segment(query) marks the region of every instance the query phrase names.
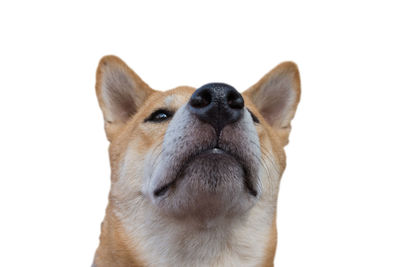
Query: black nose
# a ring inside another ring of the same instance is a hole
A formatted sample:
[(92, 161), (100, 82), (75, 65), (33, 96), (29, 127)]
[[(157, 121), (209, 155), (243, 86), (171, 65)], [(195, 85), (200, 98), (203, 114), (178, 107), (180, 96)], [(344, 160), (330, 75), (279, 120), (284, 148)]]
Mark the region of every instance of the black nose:
[(235, 122), (239, 120), (243, 114), (244, 100), (238, 91), (230, 85), (222, 83), (209, 83), (201, 87), (194, 92), (189, 102), (189, 108), (190, 112), (198, 117), (202, 121), (211, 124), (215, 129), (218, 135), (223, 128), (227, 125)]

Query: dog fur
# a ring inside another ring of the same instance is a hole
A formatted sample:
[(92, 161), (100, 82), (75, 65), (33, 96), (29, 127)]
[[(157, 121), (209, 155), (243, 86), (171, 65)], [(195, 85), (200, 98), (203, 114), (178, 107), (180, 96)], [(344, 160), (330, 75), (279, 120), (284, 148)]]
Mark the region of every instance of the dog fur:
[[(109, 201), (101, 228), (100, 244), (96, 252), (93, 267), (170, 266), (273, 266), (277, 238), (276, 221), (276, 206), (280, 179), (287, 163), (283, 146), (287, 144), (293, 118), (300, 98), (300, 80), (297, 66), (291, 62), (281, 63), (258, 82), (242, 93), (245, 105), (243, 116), (239, 121), (224, 127), (219, 136), (219, 145), (235, 157), (213, 156), (213, 160), (196, 152), (215, 147), (216, 131), (209, 125), (195, 118), (187, 110), (186, 106), (196, 88), (182, 86), (165, 92), (152, 89), (120, 59), (114, 56), (107, 56), (101, 59), (97, 70), (96, 93), (103, 114), (107, 138), (110, 142), (109, 153), (112, 173)], [(169, 119), (156, 124), (145, 120), (157, 109), (166, 109), (175, 113)], [(239, 163), (246, 165), (248, 178), (256, 193), (252, 196), (243, 186), (243, 170)], [(164, 196), (156, 197), (154, 191), (165, 183), (173, 184)], [(209, 171), (216, 177), (210, 187)], [(198, 155), (187, 164), (189, 156)], [(179, 173), (183, 178), (175, 180)], [(259, 122), (253, 122), (254, 115)]]

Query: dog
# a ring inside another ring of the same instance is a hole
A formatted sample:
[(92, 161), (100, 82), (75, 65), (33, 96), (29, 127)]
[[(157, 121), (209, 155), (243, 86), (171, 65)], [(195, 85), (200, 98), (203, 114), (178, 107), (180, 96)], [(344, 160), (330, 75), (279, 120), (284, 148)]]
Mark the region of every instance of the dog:
[(292, 62), (281, 63), (248, 89), (241, 94), (232, 86), (222, 83), (209, 83), (197, 89), (185, 85), (168, 91), (158, 91), (151, 88), (117, 56), (105, 56), (100, 61), (96, 76), (96, 94), (103, 114), (106, 135), (110, 143), (109, 152), (111, 167), (111, 186), (106, 214), (101, 227), (100, 243), (96, 251), (92, 267), (172, 266), (272, 266), (277, 242), (276, 209), (279, 183), (286, 164), (284, 148), (288, 143), (292, 120), (300, 99), (300, 78), (297, 66)]

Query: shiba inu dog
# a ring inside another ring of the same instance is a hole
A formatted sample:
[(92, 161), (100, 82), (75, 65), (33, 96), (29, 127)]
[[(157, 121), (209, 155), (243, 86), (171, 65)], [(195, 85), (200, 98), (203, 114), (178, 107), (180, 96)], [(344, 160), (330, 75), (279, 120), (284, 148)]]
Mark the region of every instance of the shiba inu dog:
[(209, 83), (197, 89), (184, 86), (167, 91), (157, 91), (152, 89), (120, 59), (114, 56), (102, 57), (97, 70), (96, 91), (104, 119), (106, 135), (110, 142), (109, 153), (112, 173), (109, 201), (101, 228), (100, 244), (96, 252), (93, 265), (97, 267), (172, 266), (273, 266), (276, 243), (276, 206), (280, 179), (285, 168), (285, 159), (284, 147), (288, 142), (291, 125), (300, 97), (300, 79), (297, 67), (292, 61), (280, 64), (242, 94), (230, 85), (222, 83)]

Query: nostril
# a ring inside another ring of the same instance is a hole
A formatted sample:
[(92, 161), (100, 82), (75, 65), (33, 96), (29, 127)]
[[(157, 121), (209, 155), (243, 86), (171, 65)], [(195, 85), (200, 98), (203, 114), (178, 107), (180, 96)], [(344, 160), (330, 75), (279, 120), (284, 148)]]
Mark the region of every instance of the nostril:
[(242, 109), (244, 106), (244, 101), (241, 95), (238, 93), (234, 91), (230, 91), (227, 96), (227, 102), (229, 107), (233, 109)]
[(195, 108), (200, 108), (208, 106), (211, 102), (212, 98), (211, 94), (208, 90), (205, 90), (201, 91), (196, 94), (192, 95), (191, 99), (190, 100), (190, 105)]

